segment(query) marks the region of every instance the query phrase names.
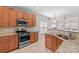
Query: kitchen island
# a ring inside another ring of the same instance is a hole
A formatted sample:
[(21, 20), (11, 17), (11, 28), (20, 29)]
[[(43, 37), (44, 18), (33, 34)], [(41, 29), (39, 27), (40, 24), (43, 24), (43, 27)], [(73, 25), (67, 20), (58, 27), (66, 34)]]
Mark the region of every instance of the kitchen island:
[(45, 44), (46, 48), (47, 48), (53, 51), (54, 52), (58, 49), (61, 44), (63, 43), (64, 39), (54, 34), (47, 33), (46, 35), (45, 33)]

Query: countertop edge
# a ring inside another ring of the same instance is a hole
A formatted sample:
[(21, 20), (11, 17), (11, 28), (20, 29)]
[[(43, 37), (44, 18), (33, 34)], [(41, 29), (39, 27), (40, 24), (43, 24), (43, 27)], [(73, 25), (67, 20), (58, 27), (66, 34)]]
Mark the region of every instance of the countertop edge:
[(53, 35), (58, 38), (62, 40), (66, 40), (54, 34), (44, 34), (47, 35)]
[(0, 37), (4, 36), (15, 35), (19, 35), (16, 33), (6, 33), (4, 34), (0, 34)]

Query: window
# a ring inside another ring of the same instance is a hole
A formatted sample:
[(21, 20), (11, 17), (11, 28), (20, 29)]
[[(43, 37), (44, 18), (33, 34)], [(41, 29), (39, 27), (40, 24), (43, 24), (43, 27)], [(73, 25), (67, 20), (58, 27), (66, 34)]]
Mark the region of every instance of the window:
[(65, 29), (68, 30), (76, 30), (74, 31), (78, 30), (78, 21), (77, 17), (70, 17), (72, 18), (67, 18), (69, 19), (65, 20)]
[(50, 20), (51, 26), (52, 28), (56, 28), (56, 23), (58, 22), (54, 19), (52, 19)]

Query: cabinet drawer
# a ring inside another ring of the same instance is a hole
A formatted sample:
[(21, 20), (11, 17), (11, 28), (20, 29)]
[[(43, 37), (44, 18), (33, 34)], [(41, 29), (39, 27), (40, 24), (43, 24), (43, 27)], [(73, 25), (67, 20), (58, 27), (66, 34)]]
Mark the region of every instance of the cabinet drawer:
[(7, 36), (10, 38), (18, 38), (18, 34), (14, 35)]
[(0, 43), (3, 42), (7, 42), (8, 41), (8, 37), (7, 37), (3, 36), (5, 37), (0, 37)]

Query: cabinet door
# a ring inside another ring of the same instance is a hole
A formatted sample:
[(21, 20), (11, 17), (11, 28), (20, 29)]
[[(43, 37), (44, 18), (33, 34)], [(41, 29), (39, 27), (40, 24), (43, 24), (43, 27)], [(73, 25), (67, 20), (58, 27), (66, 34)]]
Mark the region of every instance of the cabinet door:
[(30, 43), (33, 43), (35, 39), (34, 40), (35, 37), (33, 32), (31, 32), (30, 35)]
[(24, 19), (27, 20), (28, 20), (28, 14), (26, 13), (24, 13)]
[(9, 48), (8, 41), (9, 43), (8, 38), (9, 37), (0, 37), (0, 52), (4, 53), (2, 52), (8, 52)]
[(8, 11), (9, 19), (8, 17), (9, 21), (9, 26), (12, 27), (16, 27), (16, 11), (13, 9), (9, 8), (9, 13)]
[(53, 40), (52, 43), (52, 51), (55, 52), (57, 50), (58, 46), (56, 44), (56, 40)]
[(63, 40), (62, 40), (58, 38), (56, 38), (56, 45), (58, 49), (61, 44), (62, 44)]
[(28, 14), (28, 26), (32, 27), (32, 23), (33, 19), (32, 18), (32, 14)]
[(8, 25), (8, 8), (6, 7), (0, 7), (0, 27), (7, 27)]
[(13, 50), (17, 48), (18, 48), (18, 42), (19, 44), (18, 39), (18, 35), (11, 35), (13, 36), (9, 36), (9, 50)]
[(33, 19), (32, 24), (33, 22), (32, 26), (36, 26), (36, 17), (37, 16), (33, 15)]
[(48, 36), (50, 35), (45, 35), (45, 42), (46, 48), (53, 50), (52, 49), (52, 37)]
[(52, 36), (52, 41), (53, 39), (52, 44), (52, 49), (54, 53), (57, 49), (58, 48), (57, 37), (56, 38), (53, 34)]
[(58, 47), (56, 39), (56, 37), (52, 35), (45, 35), (45, 43), (46, 47), (53, 51), (54, 53), (56, 51)]
[(35, 32), (35, 41), (38, 41), (38, 32)]
[(23, 19), (24, 17), (24, 13), (20, 11), (17, 10), (17, 19)]
[(38, 33), (36, 32), (31, 32), (30, 35), (30, 43), (34, 43), (34, 42), (38, 41)]

